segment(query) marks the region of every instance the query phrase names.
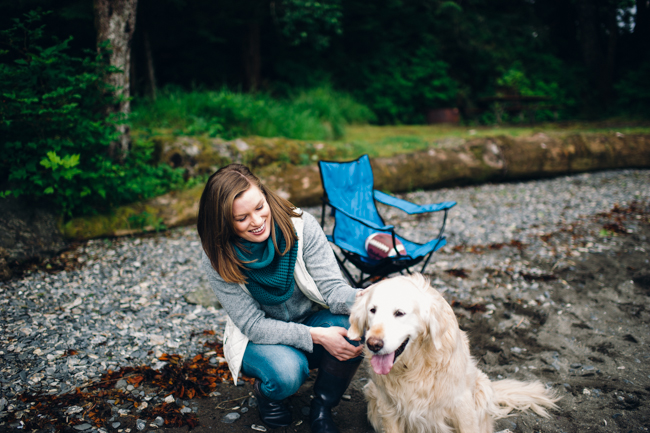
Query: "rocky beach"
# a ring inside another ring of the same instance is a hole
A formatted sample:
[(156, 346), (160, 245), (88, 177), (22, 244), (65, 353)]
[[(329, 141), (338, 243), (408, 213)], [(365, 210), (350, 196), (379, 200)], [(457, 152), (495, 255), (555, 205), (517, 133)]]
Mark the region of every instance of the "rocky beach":
[[(528, 432), (576, 432), (647, 431), (650, 426), (650, 170), (629, 170), (588, 173), (538, 180), (411, 192), (400, 197), (421, 204), (452, 200), (459, 204), (450, 211), (446, 232), (448, 244), (432, 258), (424, 273), (453, 306), (462, 329), (468, 332), (473, 357), (491, 378), (539, 379), (563, 398), (549, 420), (525, 413), (497, 421), (497, 431)], [(219, 342), (226, 318), (199, 267), (201, 246), (194, 226), (139, 236), (92, 240), (72, 245), (52, 259), (14, 269), (14, 278), (0, 284), (0, 430), (113, 432), (162, 431), (265, 431), (258, 418), (248, 381), (235, 387), (227, 376)], [(361, 368), (335, 414), (342, 432), (370, 432), (361, 389), (368, 378)], [(441, 215), (409, 216), (395, 209), (380, 207), (387, 223), (395, 225), (402, 236), (423, 243), (436, 234)], [(307, 432), (311, 380), (289, 401), (295, 413), (293, 424), (282, 431)], [(320, 208), (303, 209), (319, 217)]]

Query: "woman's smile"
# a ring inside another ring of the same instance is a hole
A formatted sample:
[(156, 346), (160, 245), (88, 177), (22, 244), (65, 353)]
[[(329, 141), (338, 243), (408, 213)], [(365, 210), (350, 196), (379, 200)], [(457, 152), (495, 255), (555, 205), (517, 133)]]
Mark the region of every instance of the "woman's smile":
[(258, 229), (250, 230), (249, 232), (255, 235), (259, 235), (263, 233), (266, 227), (266, 222), (264, 222), (264, 224)]
[(250, 185), (252, 186), (233, 201), (233, 224), (236, 234), (243, 239), (252, 242), (263, 242), (267, 240), (270, 234), (270, 230), (268, 228), (272, 221), (270, 209), (264, 195), (256, 185)]

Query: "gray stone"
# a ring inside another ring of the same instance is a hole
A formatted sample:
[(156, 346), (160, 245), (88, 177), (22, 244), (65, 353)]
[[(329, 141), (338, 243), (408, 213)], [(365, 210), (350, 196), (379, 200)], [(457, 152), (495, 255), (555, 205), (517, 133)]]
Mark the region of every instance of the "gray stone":
[(146, 427), (146, 421), (141, 419), (137, 419), (136, 421), (136, 425), (137, 429), (141, 431), (145, 429)]
[(115, 388), (118, 389), (122, 389), (126, 388), (128, 384), (127, 384), (126, 380), (122, 379), (119, 379), (115, 385)]
[(74, 429), (80, 431), (85, 431), (92, 428), (92, 425), (87, 423), (82, 423), (84, 424), (79, 424), (74, 426)]
[(21, 262), (33, 258), (45, 258), (50, 257), (65, 248), (66, 244), (59, 231), (57, 222), (58, 216), (54, 210), (44, 205), (10, 197), (0, 200), (0, 228), (0, 246), (5, 250), (3, 259), (9, 262), (16, 261)]
[(240, 414), (235, 412), (231, 412), (223, 417), (222, 420), (223, 423), (227, 423), (228, 424), (233, 423), (238, 420), (241, 416)]
[(116, 428), (120, 427), (121, 423), (119, 422), (114, 422), (111, 424), (114, 429), (118, 429)]
[(155, 418), (154, 423), (155, 424), (160, 427), (162, 427), (163, 426), (165, 422), (163, 418), (159, 416)]
[(13, 273), (6, 260), (8, 253), (4, 248), (0, 247), (0, 281), (6, 281), (10, 279), (13, 275)]
[(190, 304), (200, 305), (207, 308), (212, 307), (218, 309), (222, 308), (213, 290), (209, 286), (205, 285), (200, 287), (195, 290), (184, 295), (185, 301)]

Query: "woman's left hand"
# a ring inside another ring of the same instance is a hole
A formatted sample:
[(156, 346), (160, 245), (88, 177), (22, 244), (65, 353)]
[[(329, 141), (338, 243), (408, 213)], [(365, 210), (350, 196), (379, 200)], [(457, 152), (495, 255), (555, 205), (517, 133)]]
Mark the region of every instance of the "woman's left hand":
[(362, 352), (363, 348), (361, 345), (355, 346), (349, 343), (345, 338), (347, 335), (347, 330), (342, 327), (312, 327), (310, 331), (314, 344), (320, 344), (333, 356), (340, 361), (345, 361), (360, 356)]
[(370, 288), (365, 288), (367, 289), (358, 290), (355, 296), (357, 299), (366, 294), (366, 293), (369, 289)]

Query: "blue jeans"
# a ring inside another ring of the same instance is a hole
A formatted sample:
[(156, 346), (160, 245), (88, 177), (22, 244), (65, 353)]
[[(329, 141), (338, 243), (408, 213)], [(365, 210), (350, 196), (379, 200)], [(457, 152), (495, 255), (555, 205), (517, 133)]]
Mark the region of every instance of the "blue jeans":
[[(317, 368), (325, 351), (323, 346), (314, 344), (312, 353), (308, 353), (293, 347), (284, 345), (266, 345), (249, 342), (243, 358), (242, 372), (247, 375), (261, 380), (260, 388), (263, 395), (272, 400), (281, 400), (295, 394), (309, 376), (309, 368)], [(333, 326), (349, 328), (349, 320), (347, 315), (334, 315), (328, 310), (321, 310), (309, 316), (302, 324), (312, 327), (329, 327)], [(355, 362), (361, 360), (360, 356), (344, 362)], [(358, 346), (360, 342), (347, 340), (352, 344)]]

